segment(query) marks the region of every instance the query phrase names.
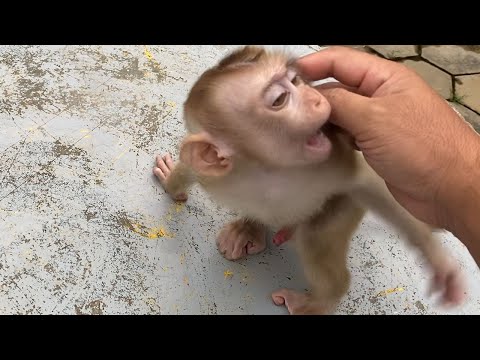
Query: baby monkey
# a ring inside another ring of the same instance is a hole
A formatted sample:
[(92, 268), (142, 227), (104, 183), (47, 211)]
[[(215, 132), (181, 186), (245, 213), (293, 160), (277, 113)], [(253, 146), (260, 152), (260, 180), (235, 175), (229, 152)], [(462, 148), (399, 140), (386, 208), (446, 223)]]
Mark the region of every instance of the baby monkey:
[(275, 304), (286, 306), (290, 314), (328, 314), (334, 312), (338, 304), (349, 288), (350, 276), (347, 266), (347, 253), (350, 241), (368, 209), (377, 213), (404, 235), (408, 242), (425, 257), (434, 274), (433, 288), (441, 292), (443, 303), (460, 304), (464, 298), (464, 285), (461, 271), (433, 234), (430, 227), (416, 219), (396, 202), (383, 181), (366, 162), (361, 153), (353, 148), (350, 140), (327, 122), (331, 111), (329, 103), (296, 68), (294, 59), (281, 52), (269, 51), (261, 47), (245, 46), (231, 53), (201, 75), (192, 87), (184, 104), (184, 117), (187, 134), (180, 146), (180, 160), (175, 163), (169, 154), (157, 157), (153, 171), (165, 190), (177, 201), (186, 201), (189, 187), (196, 182), (218, 203), (238, 212), (239, 218), (223, 227), (217, 237), (218, 250), (228, 259), (233, 260), (263, 251), (266, 246), (267, 227), (289, 229), (283, 240), (291, 236), (299, 253), (311, 291), (304, 293), (282, 288), (271, 295)]

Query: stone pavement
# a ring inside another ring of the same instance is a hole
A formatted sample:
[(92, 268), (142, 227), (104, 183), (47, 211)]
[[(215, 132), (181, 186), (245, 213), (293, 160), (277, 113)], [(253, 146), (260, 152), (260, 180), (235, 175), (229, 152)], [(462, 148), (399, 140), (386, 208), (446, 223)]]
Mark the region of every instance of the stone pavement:
[(480, 45), (356, 45), (352, 47), (395, 61), (400, 62), (413, 69), (443, 97), (474, 127), (476, 131), (480, 133)]

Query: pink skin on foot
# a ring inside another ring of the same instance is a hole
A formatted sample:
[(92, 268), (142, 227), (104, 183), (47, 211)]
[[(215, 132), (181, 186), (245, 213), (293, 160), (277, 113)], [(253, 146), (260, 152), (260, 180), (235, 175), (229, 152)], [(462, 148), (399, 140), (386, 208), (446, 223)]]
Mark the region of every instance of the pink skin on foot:
[(287, 309), (290, 315), (320, 315), (327, 314), (332, 311), (332, 307), (314, 300), (310, 294), (296, 291), (283, 288), (285, 289), (280, 289), (272, 293), (272, 299), (276, 306), (285, 306)]
[(285, 242), (286, 242), (291, 239), (291, 237), (293, 233), (293, 230), (294, 229), (286, 227), (288, 228), (283, 228), (278, 231), (274, 236), (273, 239), (273, 243), (278, 246), (279, 246)]

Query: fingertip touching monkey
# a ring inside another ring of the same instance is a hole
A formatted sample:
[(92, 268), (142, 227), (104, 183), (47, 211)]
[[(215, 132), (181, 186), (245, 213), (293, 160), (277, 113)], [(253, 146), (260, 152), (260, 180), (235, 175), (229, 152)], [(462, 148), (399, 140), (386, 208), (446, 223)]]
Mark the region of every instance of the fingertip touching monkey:
[(327, 122), (331, 109), (328, 102), (295, 67), (295, 58), (278, 51), (268, 51), (263, 47), (245, 46), (233, 51), (201, 75), (193, 85), (184, 104), (184, 118), (187, 134), (180, 145), (179, 161), (175, 162), (169, 154), (157, 156), (153, 172), (163, 187), (177, 201), (187, 201), (189, 187), (196, 182), (218, 203), (237, 212), (239, 218), (221, 228), (216, 240), (218, 248), (225, 258), (233, 260), (262, 252), (266, 246), (267, 227), (285, 229), (274, 237), (274, 242), (279, 244), (291, 237), (298, 251), (311, 291), (303, 293), (288, 289), (280, 289), (271, 295), (276, 305), (285, 305), (291, 314), (326, 314), (334, 312), (338, 304), (349, 288), (350, 276), (347, 266), (347, 253), (350, 241), (368, 209), (376, 212), (403, 234), (409, 243), (425, 257), (434, 275), (433, 285), (441, 294), (444, 303), (459, 304), (464, 300), (464, 286), (462, 274), (456, 264), (434, 236), (430, 227), (416, 219), (395, 201), (383, 181), (368, 165), (360, 152), (353, 148), (349, 139)]

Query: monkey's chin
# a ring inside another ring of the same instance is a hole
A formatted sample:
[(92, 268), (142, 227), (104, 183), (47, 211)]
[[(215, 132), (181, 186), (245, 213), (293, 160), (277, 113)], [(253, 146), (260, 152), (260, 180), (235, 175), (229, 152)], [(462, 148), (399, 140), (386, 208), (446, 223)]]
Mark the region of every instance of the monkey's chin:
[(315, 158), (319, 158), (323, 159), (329, 156), (332, 148), (332, 144), (329, 138), (321, 131), (320, 131), (311, 136), (308, 138), (305, 146), (307, 151), (310, 155), (314, 155)]

